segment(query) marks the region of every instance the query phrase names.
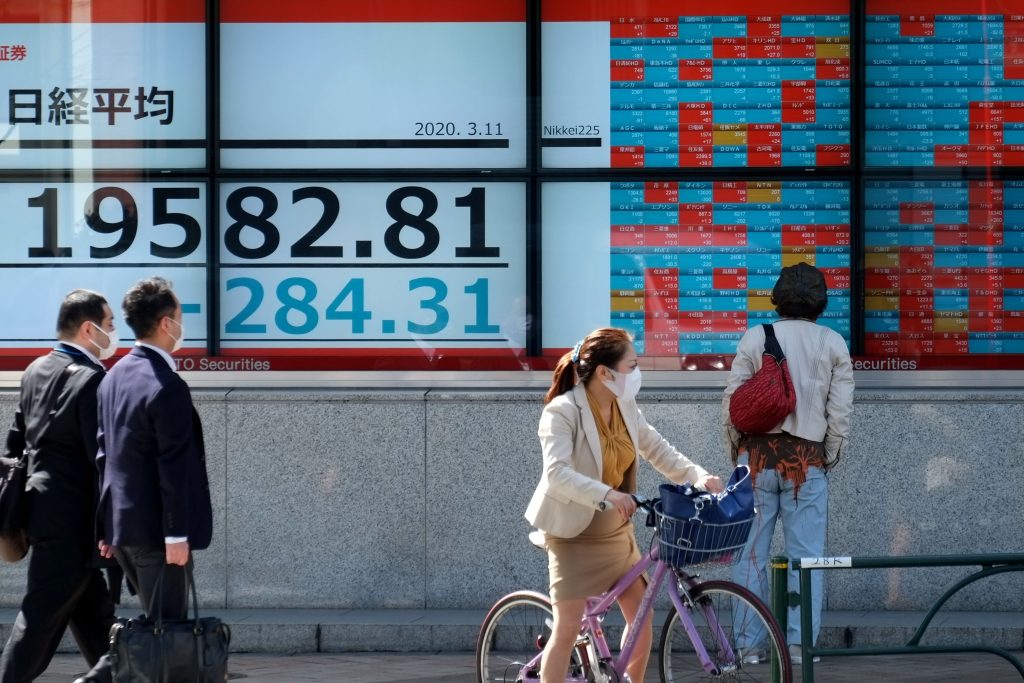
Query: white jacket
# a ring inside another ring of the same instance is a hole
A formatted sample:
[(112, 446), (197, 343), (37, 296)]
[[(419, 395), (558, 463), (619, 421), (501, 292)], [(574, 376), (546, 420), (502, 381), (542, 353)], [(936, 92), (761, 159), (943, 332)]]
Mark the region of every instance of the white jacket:
[[(824, 442), (827, 465), (835, 464), (849, 441), (854, 384), (851, 358), (845, 340), (834, 330), (807, 320), (783, 318), (774, 324), (775, 334), (786, 357), (797, 398), (795, 411), (784, 419), (772, 432), (784, 432), (811, 441)], [(723, 437), (727, 451), (735, 460), (740, 435), (729, 419), (730, 397), (738, 387), (761, 368), (765, 337), (763, 327), (759, 325), (748, 330), (740, 341), (725, 391), (722, 409)]]
[[(554, 399), (545, 406), (538, 429), (542, 447), (543, 469), (540, 481), (524, 515), (531, 525), (557, 537), (574, 538), (589, 525), (597, 508), (612, 488), (602, 482), (603, 461), (598, 428), (582, 383)], [(650, 462), (657, 470), (676, 483), (690, 482), (701, 486), (709, 476), (708, 472), (685, 457), (648, 424), (634, 401), (618, 399), (618, 405), (637, 454)], [(624, 482), (623, 490), (636, 492), (635, 468), (631, 468), (634, 477)]]

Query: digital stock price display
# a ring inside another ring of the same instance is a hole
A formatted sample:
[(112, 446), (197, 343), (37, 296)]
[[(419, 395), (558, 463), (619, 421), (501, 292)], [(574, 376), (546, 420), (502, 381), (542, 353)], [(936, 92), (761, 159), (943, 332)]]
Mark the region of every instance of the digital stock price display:
[[(654, 367), (724, 367), (747, 328), (776, 318), (769, 294), (782, 268), (804, 260), (825, 271), (831, 300), (822, 320), (866, 358), (914, 358), (918, 368), (1019, 367), (1024, 354), (1024, 180), (1014, 176), (1024, 165), (1024, 0), (869, 0), (851, 7), (849, 0), (728, 0), (704, 5), (668, 0), (375, 2), (240, 0), (127, 3), (91, 0), (86, 11), (66, 1), (0, 9), (0, 207), (0, 281), (18, 297), (0, 342), (0, 367), (17, 369), (52, 343), (57, 303), (73, 287), (96, 289), (110, 298), (124, 341), (131, 337), (117, 310), (125, 290), (153, 274), (171, 279), (183, 305), (187, 333), (182, 369), (539, 369), (597, 325), (624, 326)], [(905, 179), (906, 170), (928, 167), (929, 180)], [(861, 134), (863, 158), (851, 159), (851, 138)]]
[(785, 0), (767, 5), (747, 0), (728, 0), (698, 7), (692, 3), (615, 1), (592, 3), (556, 0), (543, 3), (543, 138), (543, 164), (548, 167), (646, 168), (701, 167), (841, 167), (850, 165), (850, 46), (849, 3), (842, 0)]
[[(649, 356), (732, 355), (745, 329), (777, 318), (769, 296), (782, 267), (804, 261), (824, 271), (829, 287), (829, 307), (820, 320), (850, 341), (850, 188), (847, 182), (770, 181), (551, 183), (544, 185), (544, 252), (572, 254), (573, 269), (564, 259), (544, 263), (544, 347), (571, 347), (589, 319), (629, 329), (635, 336), (638, 353)], [(593, 270), (606, 267), (607, 277), (594, 277)]]
[(206, 166), (206, 12), (204, 0), (150, 0), (142, 4), (99, 0), (81, 6), (58, 2), (17, 3), (0, 9), (0, 169), (109, 168), (198, 168)]
[(526, 13), (524, 0), (447, 0), (441, 3), (398, 2), (273, 2), (269, 0), (224, 0), (220, 3), (221, 69), (221, 158), (224, 168), (437, 168), (524, 167), (526, 159)]
[(242, 349), (280, 350), (282, 354), (317, 353), (330, 349), (406, 349), (425, 356), (440, 348), (522, 350), (525, 346), (525, 187), (519, 183), (231, 183), (221, 186), (220, 325), (223, 352), (227, 355)]
[(865, 161), (868, 166), (1024, 166), (1024, 1), (985, 2), (954, 0), (868, 0), (866, 31), (866, 109)]
[[(0, 341), (0, 356), (25, 359), (52, 345), (58, 304), (67, 292), (79, 287), (97, 290), (110, 301), (122, 341), (130, 341), (131, 333), (120, 317), (120, 300), (137, 280), (156, 275), (170, 279), (183, 307), (186, 340), (181, 369), (302, 369), (332, 367), (350, 356), (405, 356), (422, 366), (447, 355), (515, 358), (526, 348), (525, 187), (522, 183), (393, 182), (389, 183), (229, 183), (218, 185), (220, 238), (210, 254), (206, 184), (183, 182), (121, 183), (32, 183), (0, 183), (0, 211), (6, 225), (17, 226), (0, 245), (0, 283), (16, 298)], [(213, 366), (204, 355), (216, 343), (222, 356), (260, 361)]]
[(865, 352), (875, 356), (967, 356), (979, 354), (1024, 354), (1024, 181), (894, 181), (867, 183), (865, 205)]

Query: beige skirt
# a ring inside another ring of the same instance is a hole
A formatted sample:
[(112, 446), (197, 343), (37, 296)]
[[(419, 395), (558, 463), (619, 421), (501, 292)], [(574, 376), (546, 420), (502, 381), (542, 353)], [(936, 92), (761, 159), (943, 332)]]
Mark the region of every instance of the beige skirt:
[(599, 595), (613, 586), (641, 558), (635, 539), (632, 521), (624, 521), (617, 510), (611, 509), (603, 512), (596, 512), (590, 525), (575, 538), (560, 538), (548, 535), (545, 540), (549, 558), (550, 596), (553, 603), (566, 599), (584, 598)]

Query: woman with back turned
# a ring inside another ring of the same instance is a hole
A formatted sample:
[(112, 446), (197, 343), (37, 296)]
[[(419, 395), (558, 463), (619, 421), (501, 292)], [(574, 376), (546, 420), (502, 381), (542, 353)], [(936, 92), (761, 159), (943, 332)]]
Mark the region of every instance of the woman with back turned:
[[(722, 415), (726, 447), (734, 461), (749, 464), (755, 487), (756, 522), (732, 577), (736, 582), (749, 588), (765, 602), (769, 601), (767, 564), (775, 523), (781, 517), (785, 543), (785, 554), (790, 557), (821, 557), (824, 553), (828, 491), (826, 472), (836, 464), (848, 443), (854, 384), (850, 354), (844, 339), (831, 328), (815, 323), (828, 304), (826, 280), (822, 272), (804, 262), (783, 269), (772, 293), (772, 302), (781, 319), (772, 324), (791, 374), (797, 398), (795, 410), (766, 434), (741, 434), (731, 422), (729, 410), (731, 394), (761, 368), (766, 333), (761, 325), (749, 329), (740, 341), (724, 395)], [(755, 663), (760, 659), (759, 646), (766, 635), (758, 631), (759, 621), (743, 618), (750, 631), (736, 634), (737, 643), (743, 650), (743, 663)], [(803, 662), (799, 646), (801, 635), (799, 612), (794, 607), (789, 613), (787, 637), (794, 665)], [(813, 644), (818, 637), (822, 601), (821, 572), (812, 572)], [(789, 590), (798, 590), (797, 573), (790, 571)]]
[[(549, 558), (550, 594), (554, 612), (553, 632), (542, 657), (541, 682), (563, 682), (587, 598), (607, 590), (640, 559), (631, 518), (637, 506), (630, 494), (636, 491), (637, 454), (676, 483), (687, 481), (715, 493), (724, 489), (720, 480), (686, 458), (647, 423), (634, 400), (641, 384), (641, 372), (630, 334), (619, 328), (603, 328), (593, 331), (557, 363), (538, 430), (543, 452), (543, 472), (525, 515), (532, 525), (543, 531)], [(651, 647), (651, 619), (646, 620), (628, 669), (632, 681), (642, 681)], [(635, 617), (646, 585), (638, 579), (620, 598), (620, 608), (629, 623)], [(606, 511), (596, 511), (604, 503), (610, 504)]]

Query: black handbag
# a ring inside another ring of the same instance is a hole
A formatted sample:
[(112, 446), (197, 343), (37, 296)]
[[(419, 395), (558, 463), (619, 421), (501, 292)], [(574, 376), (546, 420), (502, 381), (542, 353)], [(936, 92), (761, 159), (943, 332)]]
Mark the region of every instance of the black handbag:
[[(28, 454), (24, 450), (19, 458), (0, 458), (0, 466), (2, 470), (0, 477), (0, 559), (9, 563), (18, 562), (26, 556), (29, 546), (26, 530), (25, 492), (27, 481)], [(72, 362), (59, 375), (49, 397), (44, 414), (51, 413), (69, 377), (78, 366)], [(40, 434), (45, 433), (46, 425)]]
[(16, 562), (24, 558), (28, 551), (27, 535), (25, 530), (24, 497), (27, 475), (27, 465), (25, 456), (20, 458), (0, 458), (0, 464), (3, 468), (3, 473), (0, 477), (0, 559), (9, 563)]
[[(152, 598), (156, 605), (155, 620), (144, 616), (133, 619), (120, 619), (112, 627), (110, 633), (110, 655), (113, 683), (222, 683), (228, 679), (227, 663), (231, 634), (229, 627), (216, 617), (200, 618), (193, 574), (190, 568), (186, 570), (192, 599), (194, 619), (172, 620), (162, 618), (162, 571)], [(148, 614), (152, 615), (154, 605), (150, 604)]]

